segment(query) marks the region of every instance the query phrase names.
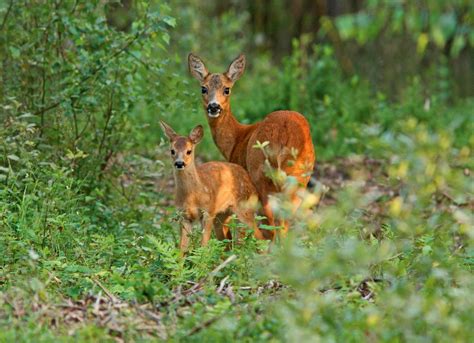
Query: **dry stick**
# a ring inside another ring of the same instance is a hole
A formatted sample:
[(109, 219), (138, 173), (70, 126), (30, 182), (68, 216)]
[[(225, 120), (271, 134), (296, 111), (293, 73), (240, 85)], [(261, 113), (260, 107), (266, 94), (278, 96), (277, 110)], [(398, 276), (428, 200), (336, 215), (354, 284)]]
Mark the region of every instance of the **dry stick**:
[(231, 255), (222, 263), (218, 266), (210, 273), (208, 277), (212, 277), (214, 276), (221, 270), (236, 259), (238, 257), (235, 255)]
[[(237, 256), (235, 255), (231, 255), (222, 263), (218, 266), (207, 276), (194, 286), (193, 285), (192, 289), (195, 290), (201, 286), (204, 282), (206, 280), (210, 277), (214, 276), (221, 270), (237, 258)], [(199, 332), (205, 328), (208, 327), (221, 318), (221, 316), (216, 316), (195, 327), (189, 331), (186, 335), (186, 336), (190, 336), (195, 334)], [(221, 280), (221, 284), (219, 288), (219, 289), (223, 288), (223, 283)], [(229, 277), (227, 276), (222, 280), (224, 281)]]
[(229, 277), (229, 275), (226, 276), (226, 277), (222, 279), (219, 286), (217, 290), (217, 293), (221, 293), (223, 289), (225, 286), (225, 284)]
[(186, 335), (186, 336), (190, 336), (194, 334), (211, 325), (219, 319), (221, 318), (220, 316), (216, 316), (195, 327), (189, 331)]
[(237, 257), (236, 255), (231, 255), (223, 262), (212, 271), (206, 276), (193, 286), (189, 289), (185, 291), (185, 295), (191, 294), (199, 290), (203, 285), (206, 280), (215, 276), (216, 274), (230, 263), (234, 261)]
[(114, 295), (104, 286), (103, 285), (100, 281), (94, 278), (92, 278), (93, 282), (97, 284), (104, 292), (109, 297), (111, 301), (115, 303), (115, 302), (119, 302), (119, 299)]
[(161, 318), (157, 315), (151, 311), (143, 308), (138, 307), (140, 306), (135, 306), (135, 308), (137, 311), (142, 313), (147, 316), (158, 324), (161, 324)]

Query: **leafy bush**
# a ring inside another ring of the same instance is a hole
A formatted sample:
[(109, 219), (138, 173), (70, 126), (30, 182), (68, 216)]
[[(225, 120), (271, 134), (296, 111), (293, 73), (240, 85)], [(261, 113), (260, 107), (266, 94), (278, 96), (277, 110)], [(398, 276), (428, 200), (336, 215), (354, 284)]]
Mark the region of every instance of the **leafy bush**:
[(40, 3), (24, 4), (11, 2), (5, 12), (2, 39), (3, 72), (0, 102), (6, 105), (16, 104), (16, 114), (29, 114), (32, 122), (37, 125), (45, 142), (61, 149), (60, 155), (68, 154), (75, 165), (85, 160), (99, 166), (105, 164), (111, 156), (133, 142), (129, 142), (130, 121), (127, 116), (140, 101), (152, 101), (156, 96), (154, 76), (160, 74), (164, 67), (166, 46), (169, 41), (168, 29), (175, 25), (175, 19), (169, 16), (170, 8), (155, 2), (137, 1), (132, 25), (123, 33), (107, 22), (107, 9), (101, 1), (83, 2)]

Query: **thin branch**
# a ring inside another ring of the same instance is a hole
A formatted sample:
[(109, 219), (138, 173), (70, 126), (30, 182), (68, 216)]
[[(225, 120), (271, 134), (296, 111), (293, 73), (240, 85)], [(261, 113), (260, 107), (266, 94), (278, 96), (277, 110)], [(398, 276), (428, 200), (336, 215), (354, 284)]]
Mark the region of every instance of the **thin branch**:
[(87, 120), (83, 128), (77, 137), (76, 140), (77, 141), (81, 138), (89, 125), (89, 124), (91, 120), (91, 115), (90, 112), (87, 118)]
[(98, 279), (94, 278), (92, 278), (93, 282), (101, 288), (113, 303), (119, 302), (119, 299), (104, 286)]
[(222, 263), (213, 270), (208, 276), (211, 277), (215, 276), (217, 273), (225, 267), (236, 259), (237, 259), (237, 256), (235, 255), (231, 255)]
[[(115, 87), (113, 86), (110, 94), (109, 105), (107, 109), (106, 116), (106, 120), (103, 131), (102, 136), (98, 150), (99, 155), (100, 154), (103, 148), (105, 141), (109, 123), (112, 116), (113, 108), (114, 95), (115, 91)], [(115, 83), (117, 79), (117, 70), (116, 72), (115, 79)]]
[(0, 27), (0, 31), (4, 29), (5, 26), (10, 13), (13, 6), (14, 0), (11, 0), (9, 6), (5, 15), (3, 19), (2, 23)]
[(146, 69), (147, 70), (153, 73), (154, 75), (159, 76), (160, 76), (156, 71), (151, 68), (150, 67), (144, 60), (138, 57), (131, 52), (132, 51), (127, 50), (124, 52), (133, 58), (138, 62), (143, 65)]
[(70, 12), (71, 14), (75, 14), (74, 13), (78, 4), (78, 0), (75, 0), (74, 4)]
[(186, 335), (188, 337), (193, 335), (208, 327), (218, 320), (222, 318), (222, 315), (220, 315), (212, 318), (206, 321), (190, 330)]
[[(45, 103), (46, 91), (46, 68), (44, 64), (44, 62), (46, 59), (46, 48), (48, 41), (48, 30), (44, 30), (44, 40), (43, 45), (44, 43), (45, 47), (43, 54), (42, 76), (41, 93), (41, 107), (44, 107)], [(45, 122), (45, 118), (44, 113), (41, 114), (40, 129), (40, 136), (42, 136), (44, 129)]]
[(76, 111), (74, 107), (74, 105), (72, 105), (73, 123), (75, 136), (74, 145), (75, 146), (77, 142), (79, 133), (78, 130), (78, 123), (77, 118)]
[[(102, 63), (97, 67), (88, 75), (80, 81), (78, 86), (82, 86), (86, 82), (107, 66), (110, 62), (126, 50), (145, 33), (148, 28), (144, 28), (143, 30), (135, 34), (132, 39), (131, 39), (121, 48), (115, 52), (103, 63)], [(37, 111), (32, 114), (37, 115), (42, 115), (43, 113), (55, 108), (62, 104), (66, 99), (66, 97), (63, 98)], [(88, 88), (82, 88), (77, 95), (82, 95)]]

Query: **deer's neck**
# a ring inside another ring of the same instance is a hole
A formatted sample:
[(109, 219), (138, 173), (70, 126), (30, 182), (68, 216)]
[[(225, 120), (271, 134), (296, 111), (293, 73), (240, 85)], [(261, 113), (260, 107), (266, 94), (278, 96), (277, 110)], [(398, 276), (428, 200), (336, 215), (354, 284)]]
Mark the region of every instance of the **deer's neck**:
[(176, 187), (176, 192), (178, 199), (184, 199), (190, 194), (197, 191), (201, 185), (201, 181), (195, 165), (193, 162), (192, 164), (187, 166), (184, 170), (174, 170), (174, 175)]
[(248, 143), (248, 133), (252, 126), (240, 124), (234, 116), (229, 107), (229, 109), (223, 111), (219, 117), (214, 119), (208, 117), (208, 121), (210, 126), (213, 139), (215, 143), (220, 151), (228, 161), (240, 164), (241, 161), (235, 160), (239, 158), (235, 154), (236, 146), (245, 145)]

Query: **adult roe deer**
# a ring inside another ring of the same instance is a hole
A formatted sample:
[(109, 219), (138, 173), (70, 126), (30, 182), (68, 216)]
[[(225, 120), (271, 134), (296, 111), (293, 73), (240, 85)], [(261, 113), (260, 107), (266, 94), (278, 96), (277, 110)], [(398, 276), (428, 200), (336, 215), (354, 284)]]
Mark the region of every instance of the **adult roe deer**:
[[(245, 67), (245, 56), (241, 54), (231, 63), (226, 72), (222, 73), (210, 73), (201, 59), (190, 52), (188, 59), (189, 72), (201, 83), (202, 97), (203, 104), (214, 141), (220, 151), (229, 162), (237, 163), (247, 170), (257, 190), (266, 217), (270, 225), (275, 225), (275, 219), (269, 203), (269, 195), (281, 191), (281, 187), (266, 176), (265, 160), (269, 160), (271, 166), (284, 172), (289, 176), (295, 177), (299, 185), (305, 187), (309, 181), (315, 162), (315, 154), (310, 132), (309, 124), (304, 116), (294, 111), (276, 111), (269, 114), (260, 122), (250, 125), (245, 125), (238, 122), (232, 113), (230, 107), (230, 95), (233, 85), (243, 74)], [(255, 149), (254, 145), (258, 142), (262, 142), (269, 142), (267, 148), (271, 155), (266, 154), (260, 149)], [(295, 191), (291, 196), (296, 206), (299, 202)], [(286, 234), (288, 227), (287, 223), (282, 223), (283, 227), (283, 233)]]
[(176, 192), (175, 202), (177, 207), (184, 211), (184, 218), (181, 229), (180, 249), (184, 253), (187, 249), (189, 242), (188, 235), (191, 231), (194, 220), (200, 219), (203, 231), (201, 245), (205, 246), (209, 241), (213, 227), (218, 239), (231, 238), (230, 233), (222, 226), (232, 213), (236, 214), (239, 220), (254, 230), (254, 234), (257, 239), (263, 239), (263, 235), (255, 225), (254, 212), (250, 205), (253, 197), (257, 202), (257, 194), (248, 174), (245, 169), (236, 164), (224, 162), (209, 162), (196, 166), (194, 155), (195, 147), (201, 140), (203, 136), (203, 127), (199, 125), (195, 127), (187, 137), (178, 135), (171, 127), (161, 120), (160, 123), (163, 131), (170, 141), (170, 153), (173, 161)]

